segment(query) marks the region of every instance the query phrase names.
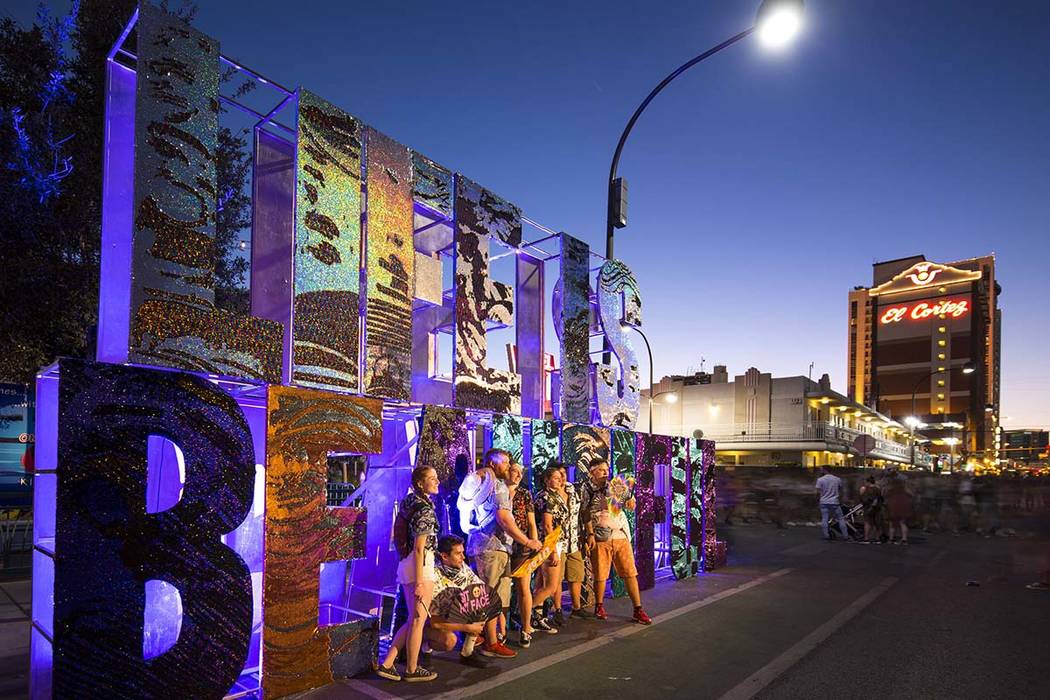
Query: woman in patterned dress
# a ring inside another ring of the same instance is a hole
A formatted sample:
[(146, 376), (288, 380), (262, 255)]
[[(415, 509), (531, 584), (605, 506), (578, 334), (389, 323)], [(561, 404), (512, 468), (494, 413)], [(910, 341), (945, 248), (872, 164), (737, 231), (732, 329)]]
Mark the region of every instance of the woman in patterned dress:
[(542, 531), (544, 537), (558, 527), (562, 527), (562, 533), (556, 550), (541, 568), (543, 582), (533, 593), (533, 601), (541, 604), (533, 610), (532, 623), (535, 628), (550, 633), (558, 631), (549, 623), (543, 613), (542, 603), (550, 596), (554, 599), (556, 608), (560, 609), (569, 531), (569, 521), (574, 508), (575, 492), (566, 487), (566, 470), (560, 465), (553, 465), (543, 475), (545, 489), (543, 494)]

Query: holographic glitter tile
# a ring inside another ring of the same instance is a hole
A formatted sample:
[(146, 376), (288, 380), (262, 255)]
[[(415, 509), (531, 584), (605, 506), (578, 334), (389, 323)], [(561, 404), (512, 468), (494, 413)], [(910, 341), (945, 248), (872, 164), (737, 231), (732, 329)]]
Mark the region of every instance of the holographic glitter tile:
[(560, 308), (554, 319), (560, 342), (560, 377), (559, 418), (565, 422), (590, 423), (592, 418), (590, 389), (589, 330), (589, 273), (588, 268), (589, 248), (587, 244), (567, 234), (561, 233)]
[(475, 214), (472, 201), (460, 192), (475, 186), (464, 178), (457, 176), (454, 284), (455, 288), (455, 333), (454, 402), (456, 406), (504, 413), (519, 414), (521, 405), (521, 378), (519, 374), (487, 367), (486, 323), (509, 325), (513, 316), (513, 289), (507, 285), (492, 281), (489, 276), (489, 233), (478, 228), (478, 221), (471, 219), (470, 227), (461, 223), (459, 217)]
[(562, 430), (562, 460), (570, 471), (575, 469), (573, 481), (577, 483), (581, 483), (589, 478), (589, 466), (594, 459), (599, 458), (609, 461), (610, 452), (610, 430), (599, 426), (564, 423)]
[(702, 440), (701, 444), (703, 469), (703, 571), (709, 571), (725, 565), (727, 552), (727, 543), (717, 539), (716, 527), (717, 517), (716, 509), (715, 446), (714, 441)]
[(532, 419), (530, 429), (530, 454), (529, 483), (533, 493), (538, 493), (544, 486), (543, 475), (552, 464), (560, 461), (561, 445), (561, 422), (552, 420)]
[(617, 360), (616, 364), (597, 363), (595, 371), (595, 396), (601, 423), (606, 426), (633, 429), (637, 423), (640, 395), (640, 387), (638, 359), (630, 337), (630, 330), (623, 325), (640, 325), (640, 311), (641, 305), (637, 282), (629, 268), (618, 260), (607, 260), (600, 268), (597, 293), (599, 313), (604, 334)]
[(411, 395), (412, 343), (412, 312), (415, 254), (413, 241), (412, 166), (409, 149), (375, 130), (366, 128), (367, 235), (366, 240), (367, 281), (365, 327), (365, 394), (408, 402)]
[[(612, 460), (611, 461), (611, 476), (635, 477), (635, 432), (626, 430), (615, 429), (610, 431)], [(611, 575), (611, 584), (614, 598), (626, 595), (626, 588), (622, 579), (613, 571)], [(627, 510), (626, 514), (632, 533), (636, 533), (635, 518), (635, 511)]]
[[(246, 661), (252, 629), (253, 605), (251, 574), (245, 562), (219, 539), (237, 528), (251, 508), (255, 475), (255, 456), (250, 429), (238, 404), (216, 386), (192, 374), (62, 359), (59, 365), (58, 458), (54, 576), (54, 697), (116, 698), (123, 697), (221, 698), (232, 687)], [(147, 513), (148, 451), (151, 436), (162, 436), (180, 448), (185, 464), (183, 488), (178, 502), (164, 511)], [(153, 580), (178, 588), (184, 618), (175, 643), (160, 656), (144, 659), (144, 621), (162, 614), (147, 608), (146, 582)]]
[(437, 472), (440, 481), (444, 484), (448, 483), (456, 476), (457, 468), (462, 469), (464, 474), (472, 465), (470, 455), (465, 410), (431, 405), (425, 405), (423, 411), (423, 422), (419, 440), (416, 464), (432, 466)]
[(704, 473), (703, 458), (703, 441), (691, 437), (688, 441), (689, 453), (689, 500), (688, 504), (689, 520), (688, 525), (689, 541), (689, 557), (691, 573), (696, 574), (700, 569), (703, 540), (703, 477)]
[(294, 261), (293, 367), (292, 380), (295, 384), (325, 388), (359, 389), (359, 320), (361, 219), (361, 142), (360, 125), (356, 119), (309, 91), (301, 90), (299, 94)]
[(686, 438), (674, 437), (672, 441), (672, 455), (670, 469), (671, 503), (671, 565), (674, 578), (681, 579), (688, 577), (693, 573), (690, 564), (688, 545), (688, 485), (687, 476), (688, 458)]
[(411, 151), (413, 174), (413, 196), (415, 201), (448, 218), (452, 217), (452, 202), (453, 182), (452, 173), (448, 170), (417, 152)]
[(416, 251), (414, 267), (414, 299), (433, 305), (441, 305), (443, 300), (442, 277), (442, 261), (437, 257)]
[(523, 423), (520, 417), (504, 414), (493, 414), (490, 429), (490, 441), (493, 448), (502, 449), (510, 453), (514, 462), (523, 465)]
[(138, 21), (138, 67), (135, 114), (134, 220), (132, 242), (129, 361), (272, 382), (280, 382), (282, 329), (276, 322), (231, 313), (215, 308), (213, 243), (215, 234), (216, 180), (215, 158), (218, 128), (219, 43), (159, 9), (144, 2)]
[(515, 247), (520, 246), (522, 239), (521, 211), (518, 207), (492, 193), (471, 180), (461, 175), (456, 175), (455, 221), (457, 233), (467, 233), (494, 237), (507, 244)]
[(655, 466), (662, 464), (669, 464), (672, 456), (671, 437), (636, 433), (636, 485), (635, 489), (636, 505), (635, 558), (639, 574), (638, 579), (641, 590), (652, 588), (655, 584), (654, 528), (657, 518), (662, 518), (662, 513), (657, 513), (654, 506)]
[[(338, 661), (332, 657), (333, 635), (343, 640), (337, 653), (357, 658), (363, 652), (349, 641), (372, 642), (371, 638), (339, 632), (340, 625), (318, 627), (320, 591), (319, 572), (321, 563), (354, 559), (364, 554), (365, 511), (351, 507), (326, 507), (326, 490), (329, 452), (375, 454), (382, 451), (382, 400), (301, 388), (273, 386), (268, 388), (267, 415), (265, 564), (263, 584), (264, 625), (263, 630), (262, 682), (265, 698), (276, 698), (332, 683)], [(356, 634), (360, 631), (360, 624), (348, 623)]]
[(458, 517), (458, 513), (455, 509), (459, 485), (468, 472), (473, 470), (474, 465), (469, 443), (465, 410), (431, 405), (423, 407), (423, 418), (417, 450), (415, 466), (428, 465), (436, 470), (440, 483), (439, 493), (434, 498), (441, 533), (453, 532), (459, 529)]

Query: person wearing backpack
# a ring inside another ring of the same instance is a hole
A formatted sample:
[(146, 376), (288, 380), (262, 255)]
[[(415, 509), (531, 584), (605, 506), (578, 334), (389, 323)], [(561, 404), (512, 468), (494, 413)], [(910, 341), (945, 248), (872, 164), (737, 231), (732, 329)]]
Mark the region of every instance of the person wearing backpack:
[[(437, 674), (417, 664), (423, 638), (424, 627), (428, 617), (434, 589), (436, 540), (438, 529), (436, 511), (431, 498), (439, 489), (439, 480), (433, 467), (420, 466), (413, 469), (411, 490), (400, 503), (394, 526), (394, 539), (400, 559), (397, 571), (397, 581), (402, 587), (408, 606), (408, 618), (395, 634), (383, 663), (376, 669), (376, 674), (384, 679), (423, 682), (436, 680)], [(406, 654), (405, 673), (399, 674), (394, 665), (399, 653), (403, 648)]]
[[(510, 470), (510, 454), (504, 450), (490, 449), (484, 455), (481, 467), (464, 479), (459, 489), (458, 506), (461, 529), (468, 534), (467, 553), (473, 560), (475, 570), (484, 582), (498, 592), (506, 618), (510, 604), (512, 543), (516, 542), (531, 550), (538, 551), (543, 544), (535, 538), (531, 538), (518, 527), (513, 516), (509, 490), (505, 482)], [(483, 655), (500, 658), (513, 658), (517, 653), (505, 645), (505, 637), (493, 644), (487, 643), (479, 650)]]

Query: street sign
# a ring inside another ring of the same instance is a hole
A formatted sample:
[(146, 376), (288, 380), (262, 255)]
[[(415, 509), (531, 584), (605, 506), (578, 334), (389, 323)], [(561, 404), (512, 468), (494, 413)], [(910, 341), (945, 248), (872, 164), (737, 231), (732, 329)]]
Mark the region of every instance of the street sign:
[(853, 442), (853, 448), (861, 457), (865, 457), (876, 448), (876, 439), (870, 435), (864, 434), (858, 436), (857, 436)]

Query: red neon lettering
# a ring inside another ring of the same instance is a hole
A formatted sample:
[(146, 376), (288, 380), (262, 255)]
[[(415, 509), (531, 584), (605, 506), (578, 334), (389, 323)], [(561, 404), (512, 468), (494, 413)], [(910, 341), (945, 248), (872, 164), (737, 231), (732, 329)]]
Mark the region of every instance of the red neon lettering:
[(934, 303), (926, 302), (920, 302), (913, 306), (905, 305), (891, 307), (885, 310), (879, 320), (883, 325), (899, 322), (907, 317), (916, 320), (922, 320), (934, 317), (948, 316), (954, 318), (959, 318), (966, 315), (969, 311), (969, 300), (963, 299), (961, 300), (945, 300)]

